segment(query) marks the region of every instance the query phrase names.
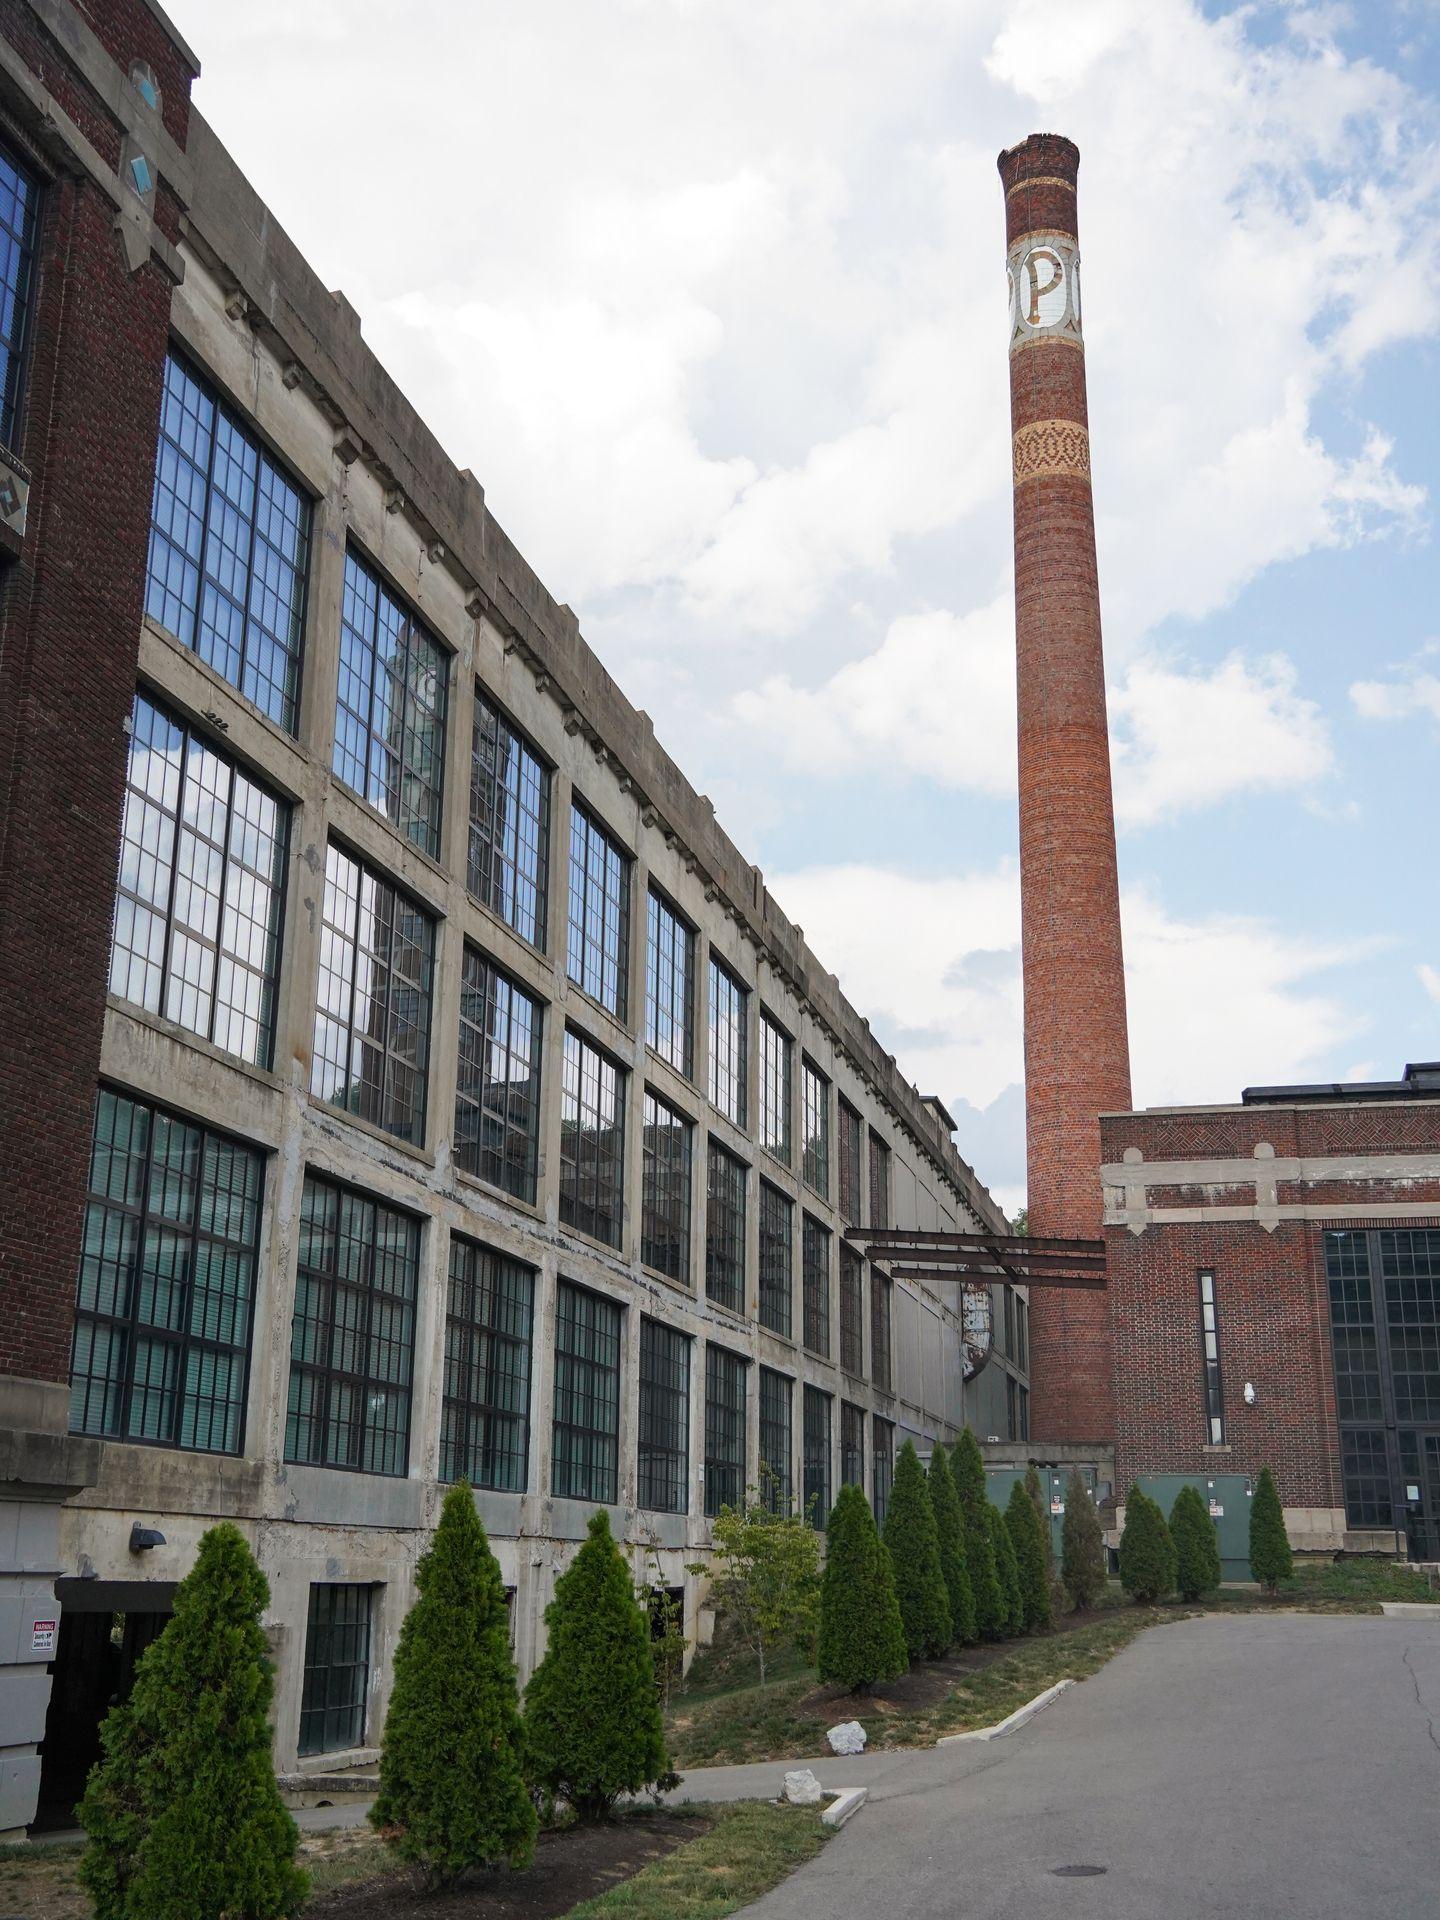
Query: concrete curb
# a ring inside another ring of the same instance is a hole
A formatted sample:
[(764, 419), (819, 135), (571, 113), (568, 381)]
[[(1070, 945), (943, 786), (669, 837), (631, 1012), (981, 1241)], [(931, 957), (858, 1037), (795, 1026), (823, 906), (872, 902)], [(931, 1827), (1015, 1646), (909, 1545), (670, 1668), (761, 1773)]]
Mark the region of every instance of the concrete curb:
[(1440, 1603), (1398, 1602), (1380, 1602), (1382, 1616), (1396, 1618), (1435, 1619), (1440, 1617)]
[(1075, 1684), (1074, 1679), (1066, 1678), (1055, 1684), (1016, 1710), (1003, 1721), (994, 1726), (942, 1737), (936, 1741), (937, 1748), (952, 1744), (980, 1741), (989, 1741), (1012, 1733), (1029, 1722), (1064, 1691)]
[(833, 1796), (830, 1804), (821, 1816), (823, 1824), (836, 1829), (842, 1826), (855, 1814), (868, 1798), (868, 1786), (857, 1786), (841, 1790), (829, 1790)]

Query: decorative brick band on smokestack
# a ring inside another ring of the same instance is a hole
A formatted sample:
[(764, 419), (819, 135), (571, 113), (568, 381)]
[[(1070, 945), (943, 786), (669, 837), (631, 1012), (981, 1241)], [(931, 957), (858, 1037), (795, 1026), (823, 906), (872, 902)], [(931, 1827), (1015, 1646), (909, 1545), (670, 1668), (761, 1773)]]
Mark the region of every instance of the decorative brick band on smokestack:
[[(1076, 185), (1079, 150), (1063, 136), (1037, 134), (998, 157), (1006, 203), (1013, 456), (1020, 816), (1029, 1231), (1040, 1236), (1099, 1238), (1102, 1214), (1099, 1114), (1131, 1105), (1125, 994), (1092, 496), (1080, 291)], [(1114, 1406), (1107, 1295), (1048, 1289), (1031, 1294), (1032, 1435), (1046, 1441), (1092, 1441), (1114, 1436)]]

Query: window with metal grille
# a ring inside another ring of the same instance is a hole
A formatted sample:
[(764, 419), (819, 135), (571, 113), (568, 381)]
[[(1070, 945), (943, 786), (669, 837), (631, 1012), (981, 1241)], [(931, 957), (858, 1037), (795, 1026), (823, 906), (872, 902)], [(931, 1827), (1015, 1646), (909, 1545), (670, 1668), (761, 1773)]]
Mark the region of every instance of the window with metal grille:
[(1022, 1384), (1018, 1390), (1018, 1411), (1019, 1415), (1018, 1430), (1018, 1438), (1023, 1441), (1030, 1439), (1029, 1418), (1029, 1390)]
[(869, 1226), (877, 1228), (888, 1228), (890, 1224), (890, 1152), (888, 1146), (872, 1131), (869, 1135)]
[(892, 1391), (891, 1354), (891, 1281), (871, 1266), (871, 1377), (875, 1386), (886, 1393)]
[(458, 1235), (451, 1236), (439, 1477), (445, 1481), (468, 1480), (472, 1486), (505, 1491), (524, 1491), (527, 1483), (534, 1270), (509, 1257)]
[(724, 1504), (738, 1509), (745, 1494), (746, 1389), (747, 1363), (743, 1356), (707, 1342), (706, 1353), (705, 1460), (705, 1514), (713, 1518)]
[(310, 1585), (298, 1751), (302, 1756), (345, 1751), (363, 1746), (366, 1720), (373, 1588), (365, 1585)]
[(789, 1377), (763, 1367), (759, 1371), (759, 1434), (760, 1495), (764, 1505), (774, 1513), (789, 1513), (794, 1497), (792, 1413), (793, 1382)]
[(863, 1378), (863, 1270), (861, 1258), (855, 1250), (842, 1242), (840, 1250), (840, 1362), (843, 1370), (855, 1376)]
[(760, 1188), (759, 1233), (759, 1321), (768, 1329), (787, 1338), (792, 1335), (793, 1265), (793, 1204), (777, 1189), (762, 1180)]
[(873, 1510), (877, 1526), (883, 1525), (893, 1485), (894, 1433), (893, 1423), (876, 1415), (872, 1419), (872, 1460)]
[(533, 1205), (537, 1191), (543, 1018), (541, 1006), (488, 959), (467, 944), (462, 960), (459, 1048), (453, 1152), (457, 1167)]
[(802, 1175), (806, 1184), (823, 1199), (829, 1198), (830, 1134), (830, 1082), (808, 1058), (802, 1058)]
[(549, 835), (550, 771), (532, 747), (477, 685), (473, 720), (467, 870), (469, 890), (526, 941), (543, 951), (546, 945)]
[(631, 861), (595, 818), (579, 802), (572, 803), (569, 872), (568, 974), (572, 982), (623, 1022), (627, 1019), (628, 985), (629, 904)]
[(552, 1459), (552, 1495), (612, 1505), (618, 1498), (618, 1454), (621, 1322), (620, 1306), (562, 1279), (557, 1288), (556, 1339)]
[(1007, 1283), (1002, 1285), (1004, 1341), (1003, 1350), (1007, 1358), (1014, 1358), (1016, 1350), (1015, 1313), (1015, 1298), (1011, 1286)]
[(647, 898), (646, 1042), (653, 1051), (687, 1079), (692, 1076), (694, 1028), (693, 989), (695, 934), (664, 898), (652, 886)]
[(96, 1107), (72, 1346), (69, 1421), (71, 1431), (199, 1451), (236, 1454), (242, 1450), (263, 1185), (262, 1154), (168, 1111), (102, 1086)]
[(712, 954), (709, 969), (709, 1019), (708, 1092), (711, 1106), (743, 1130), (747, 1124), (748, 992)]
[(424, 1144), (435, 930), (433, 918), (370, 867), (332, 842), (328, 847), (322, 923), (318, 999), (310, 1089), (316, 1096), (416, 1145)]
[(1028, 1303), (1022, 1298), (1016, 1297), (1016, 1332), (1017, 1336), (1016, 1357), (1019, 1369), (1024, 1373), (1028, 1373)]
[(806, 1213), (802, 1220), (802, 1269), (804, 1346), (810, 1351), (828, 1359), (831, 1349), (830, 1312), (830, 1268), (831, 1234), (817, 1221)]
[(1341, 1421), (1378, 1421), (1384, 1418), (1379, 1345), (1371, 1277), (1369, 1239), (1364, 1232), (1328, 1232), (1325, 1240), (1338, 1416)]
[(648, 1088), (644, 1094), (642, 1154), (642, 1263), (686, 1286), (690, 1278), (692, 1123)]
[(1342, 1428), (1340, 1436), (1347, 1523), (1352, 1527), (1391, 1528), (1395, 1522), (1391, 1477), (1384, 1429)]
[(838, 1204), (840, 1213), (847, 1225), (856, 1226), (861, 1225), (861, 1185), (863, 1126), (860, 1114), (841, 1097), (839, 1102), (838, 1177)]
[(853, 1484), (863, 1488), (865, 1476), (865, 1410), (849, 1402), (841, 1402), (841, 1480), (843, 1484)]
[(335, 775), (395, 824), (406, 838), (434, 857), (439, 855), (444, 772), (444, 744), (449, 662), (441, 646), (352, 549), (346, 556), (342, 607), (336, 719), (332, 764)]
[(1198, 1275), (1198, 1281), (1206, 1425), (1209, 1445), (1221, 1445), (1224, 1440), (1224, 1420), (1222, 1378), (1218, 1339), (1218, 1323), (1214, 1270), (1201, 1270)]
[(637, 1505), (644, 1510), (679, 1513), (688, 1511), (688, 1450), (689, 1446), (690, 1338), (677, 1330), (646, 1317), (641, 1319), (637, 1476)]
[(566, 1029), (563, 1054), (559, 1211), (563, 1222), (615, 1248), (621, 1244), (623, 1217), (625, 1072), (572, 1029)]
[(1401, 1422), (1440, 1422), (1440, 1230), (1383, 1230), (1375, 1235), (1385, 1302), (1386, 1331), (1396, 1415)]
[(136, 695), (132, 715), (109, 979), (110, 991), (256, 1065), (271, 1066), (289, 818), (289, 808), (229, 757), (145, 695)]
[(31, 304), (39, 189), (37, 181), (0, 146), (0, 441), (14, 449), (18, 444), (19, 411)]
[(760, 1143), (766, 1152), (787, 1166), (791, 1162), (792, 1142), (791, 1077), (793, 1047), (790, 1038), (762, 1011), (760, 1019), (759, 1063), (760, 1085)]
[(347, 1187), (307, 1173), (302, 1195), (285, 1446), (286, 1461), (395, 1476), (407, 1473), (420, 1229), (418, 1221)]
[(1016, 1393), (1017, 1384), (1013, 1376), (1006, 1374), (1006, 1438), (1013, 1441), (1018, 1437), (1018, 1413)]
[(803, 1496), (807, 1514), (813, 1526), (823, 1531), (828, 1518), (831, 1502), (831, 1396), (808, 1384), (804, 1389), (803, 1437), (804, 1463)]
[(707, 1146), (706, 1293), (710, 1301), (737, 1313), (745, 1311), (746, 1199), (748, 1167), (712, 1138)]
[(287, 732), (297, 731), (305, 588), (311, 528), (311, 503), (216, 395), (173, 352), (166, 360), (147, 564), (146, 612)]

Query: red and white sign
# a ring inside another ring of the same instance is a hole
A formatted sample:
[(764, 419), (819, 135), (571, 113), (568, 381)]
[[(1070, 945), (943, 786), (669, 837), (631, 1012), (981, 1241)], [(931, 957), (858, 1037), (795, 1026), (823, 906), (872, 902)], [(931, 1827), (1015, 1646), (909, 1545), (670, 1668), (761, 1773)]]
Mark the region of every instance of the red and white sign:
[(58, 1621), (51, 1619), (37, 1619), (32, 1622), (32, 1653), (54, 1654)]

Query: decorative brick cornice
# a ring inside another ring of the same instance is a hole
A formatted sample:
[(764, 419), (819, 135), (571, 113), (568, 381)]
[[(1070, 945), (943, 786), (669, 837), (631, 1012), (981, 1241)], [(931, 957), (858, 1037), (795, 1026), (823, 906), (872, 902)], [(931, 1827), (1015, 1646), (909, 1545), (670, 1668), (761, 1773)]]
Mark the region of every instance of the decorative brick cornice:
[(1013, 480), (1017, 487), (1029, 481), (1058, 476), (1077, 477), (1089, 480), (1091, 471), (1088, 432), (1084, 425), (1073, 420), (1045, 419), (1023, 427), (1013, 435), (1012, 452)]

